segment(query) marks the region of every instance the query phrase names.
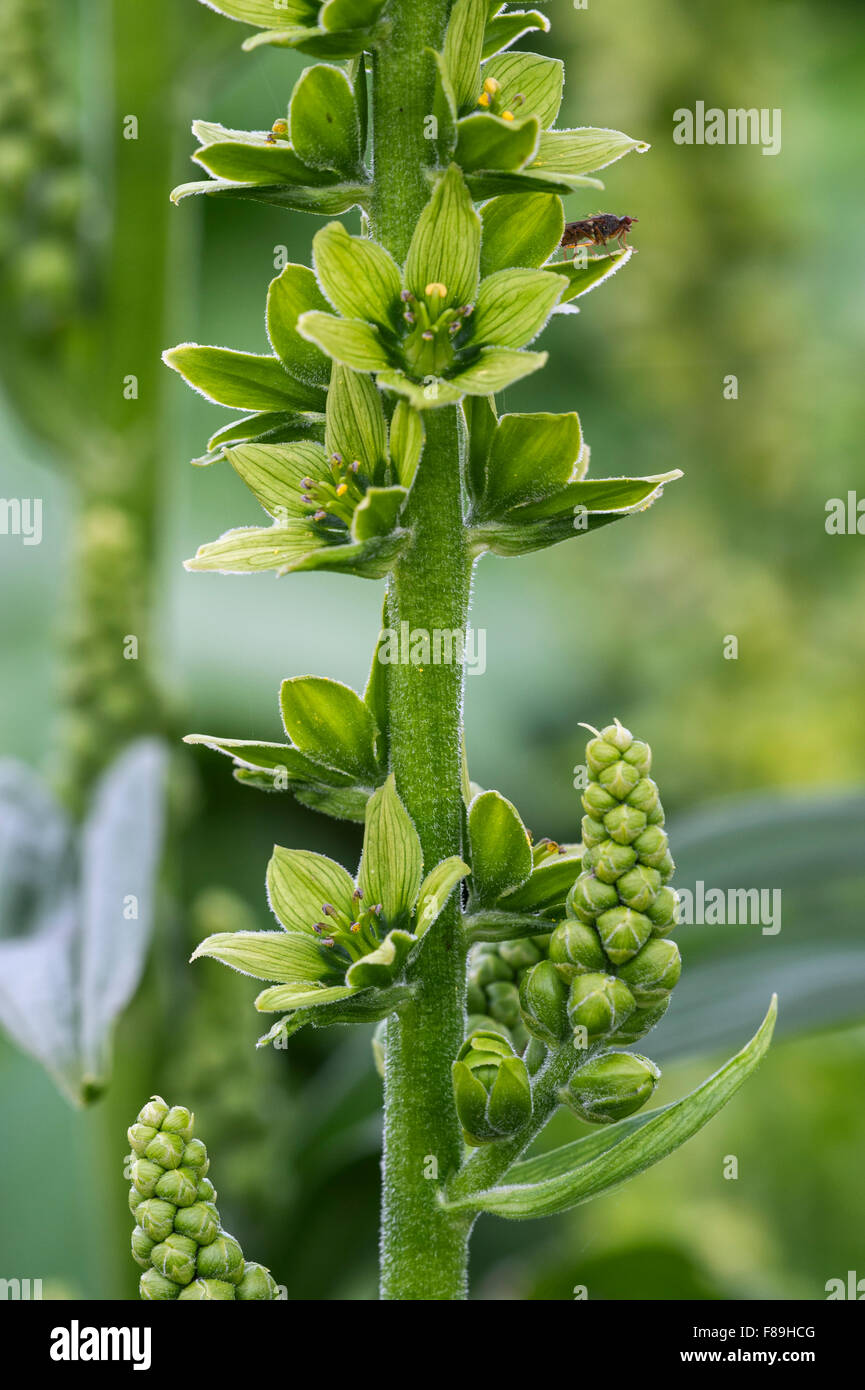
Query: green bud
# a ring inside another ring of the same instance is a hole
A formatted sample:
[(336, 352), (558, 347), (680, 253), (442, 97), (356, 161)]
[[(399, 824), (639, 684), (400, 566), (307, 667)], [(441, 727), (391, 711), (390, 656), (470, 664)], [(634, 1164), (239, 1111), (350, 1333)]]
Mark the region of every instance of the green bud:
[(637, 862), (636, 846), (621, 845), (610, 839), (606, 839), (603, 843), (583, 857), (583, 868), (589, 870), (604, 883), (613, 884)]
[(153, 1096), (150, 1100), (139, 1112), (137, 1119), (141, 1125), (149, 1126), (157, 1130), (161, 1127), (162, 1120), (168, 1114), (169, 1108), (165, 1101), (160, 1096)]
[(518, 987), (512, 982), (499, 981), (489, 986), (486, 992), (487, 1008), (491, 1016), (508, 1027), (513, 1026), (520, 1018), (520, 999)]
[(621, 755), (626, 752), (633, 742), (633, 734), (616, 719), (614, 723), (601, 730), (600, 738), (613, 745)]
[(177, 1134), (185, 1141), (192, 1137), (194, 1118), (193, 1114), (184, 1106), (176, 1106), (171, 1108), (161, 1124), (162, 1131)]
[(618, 1045), (629, 1046), (638, 1041), (654, 1028), (666, 1012), (670, 1002), (670, 998), (668, 994), (660, 1003), (647, 1007), (635, 1008), (621, 1028), (611, 1037), (610, 1041)]
[(279, 1289), (268, 1269), (261, 1265), (253, 1262), (246, 1262), (242, 1278), (236, 1286), (236, 1298), (240, 1301), (258, 1301), (265, 1300), (272, 1301), (277, 1299), (279, 1295)]
[(520, 1010), (523, 1022), (531, 1034), (552, 1047), (561, 1043), (567, 1035), (567, 1007), (568, 989), (551, 960), (545, 960), (533, 967), (523, 976), (519, 989)]
[(166, 1240), (174, 1228), (174, 1220), (176, 1209), (172, 1203), (154, 1197), (142, 1201), (136, 1210), (135, 1215), (138, 1223), (155, 1243)]
[(194, 1170), (181, 1167), (163, 1173), (157, 1182), (155, 1192), (157, 1196), (179, 1207), (188, 1207), (200, 1198), (198, 1178)]
[(155, 1195), (158, 1182), (162, 1178), (164, 1170), (160, 1165), (145, 1158), (136, 1160), (132, 1165), (130, 1170), (133, 1184), (143, 1197), (151, 1197)]
[(154, 1246), (151, 1255), (152, 1267), (166, 1278), (179, 1285), (188, 1285), (196, 1274), (196, 1258), (198, 1247), (195, 1241), (181, 1235), (174, 1233), (163, 1242)]
[(624, 1023), (635, 1007), (635, 1000), (627, 985), (615, 977), (607, 974), (598, 973), (578, 976), (571, 983), (567, 1009), (568, 1018), (573, 1029), (585, 1028), (586, 1042), (589, 1047), (614, 1033)]
[(135, 1215), (137, 1209), (145, 1199), (144, 1195), (133, 1185), (129, 1190), (128, 1197), (128, 1204), (131, 1212)]
[(619, 974), (630, 990), (639, 1006), (655, 1004), (663, 1000), (675, 986), (681, 974), (681, 956), (676, 943), (666, 938), (653, 937), (631, 960), (621, 967)]
[(133, 1230), (131, 1240), (131, 1248), (133, 1257), (140, 1267), (147, 1269), (150, 1265), (150, 1255), (156, 1244), (140, 1226), (136, 1226)]
[(161, 1301), (177, 1299), (180, 1293), (181, 1286), (166, 1278), (153, 1268), (149, 1268), (142, 1275), (139, 1282), (140, 1297), (147, 1301)]
[(467, 1144), (477, 1146), (513, 1135), (528, 1121), (532, 1111), (531, 1089), (525, 1064), (513, 1051), (508, 1042), (497, 1032), (485, 1031), (472, 1034), (463, 1045), (452, 1069), (454, 1092), (457, 1110)]
[(641, 811), (648, 817), (654, 814), (660, 810), (661, 805), (658, 787), (654, 780), (648, 777), (642, 777), (626, 799), (629, 806)]
[(580, 921), (589, 924), (593, 923), (601, 913), (617, 905), (618, 899), (616, 887), (611, 884), (602, 882), (589, 872), (582, 872), (577, 879), (570, 890), (565, 907)]
[(657, 870), (639, 863), (616, 882), (616, 891), (621, 902), (626, 906), (640, 912), (647, 912), (661, 889), (661, 880)]
[(618, 843), (628, 845), (632, 843), (642, 832), (646, 827), (646, 817), (643, 812), (624, 804), (619, 804), (616, 808), (608, 813), (604, 818), (603, 825), (606, 835)]
[(146, 1148), (146, 1158), (163, 1169), (172, 1169), (178, 1167), (184, 1159), (184, 1143), (179, 1135), (159, 1132)]
[(634, 740), (628, 748), (622, 754), (624, 760), (636, 768), (641, 778), (646, 778), (651, 768), (652, 759), (651, 750), (648, 744), (641, 740)]
[[(476, 983), (470, 979), (467, 988), (466, 1005), (468, 1013), (483, 1013), (487, 1006), (486, 996), (483, 989)], [(375, 1041), (373, 1047), (375, 1052)]]
[(157, 1133), (154, 1127), (137, 1123), (128, 1129), (127, 1136), (132, 1151), (141, 1158), (144, 1154), (147, 1146)]
[(612, 743), (600, 737), (588, 741), (586, 748), (586, 760), (590, 773), (597, 778), (603, 769), (618, 762), (620, 758), (620, 750)]
[(500, 956), (511, 969), (516, 973), (529, 968), (544, 958), (544, 952), (537, 943), (541, 938), (527, 937), (513, 941), (502, 943), (498, 948)]
[(601, 915), (597, 922), (597, 930), (608, 958), (616, 966), (620, 965), (634, 957), (652, 934), (652, 923), (648, 917), (629, 908), (620, 906)]
[(200, 1277), (217, 1279), (235, 1284), (243, 1278), (244, 1262), (241, 1248), (237, 1241), (225, 1232), (220, 1231), (212, 1241), (202, 1245), (198, 1252), (197, 1268)]
[(499, 981), (513, 982), (513, 972), (497, 951), (492, 951), (479, 955), (473, 970), (473, 976), (475, 981), (479, 986), (484, 987)]
[(582, 844), (587, 848), (592, 848), (602, 843), (608, 836), (603, 822), (587, 815), (582, 818), (581, 827)]
[(618, 759), (616, 762), (601, 770), (598, 777), (600, 784), (621, 802), (634, 790), (641, 776), (637, 769), (622, 759)]
[(584, 1120), (590, 1123), (614, 1123), (635, 1112), (651, 1097), (661, 1073), (652, 1061), (639, 1055), (622, 1052), (611, 1052), (591, 1059), (575, 1074), (568, 1086), (560, 1092), (560, 1098)]
[(197, 1301), (230, 1301), (236, 1298), (235, 1286), (227, 1282), (211, 1279), (197, 1279), (181, 1291), (178, 1296), (178, 1300)]
[(642, 863), (659, 868), (668, 852), (668, 841), (666, 833), (660, 826), (653, 825), (648, 827), (634, 842), (633, 847)]
[(589, 815), (597, 819), (602, 819), (605, 814), (619, 804), (613, 796), (596, 782), (590, 782), (589, 786), (584, 791), (581, 798), (584, 811)]
[(213, 1184), (210, 1179), (205, 1177), (200, 1180), (197, 1187), (196, 1198), (196, 1202), (207, 1203), (215, 1203), (216, 1199), (216, 1191)]
[(191, 1206), (178, 1209), (174, 1225), (177, 1232), (190, 1238), (205, 1246), (209, 1245), (216, 1237), (219, 1227), (219, 1213), (211, 1203), (197, 1202)]
[(672, 877), (675, 871), (675, 864), (671, 855), (668, 850), (661, 860), (656, 866), (660, 875), (662, 882), (666, 884)]
[(653, 924), (653, 929), (656, 935), (661, 935), (672, 929), (676, 924), (678, 908), (678, 900), (675, 890), (666, 886), (661, 888), (650, 906), (646, 908), (646, 912)]
[(205, 1176), (209, 1168), (209, 1161), (204, 1143), (198, 1139), (191, 1139), (185, 1146), (181, 1145), (183, 1166), (196, 1170), (200, 1176)]
[(568, 981), (576, 974), (603, 972), (606, 968), (606, 961), (598, 934), (592, 926), (580, 921), (568, 920), (558, 926), (552, 935), (549, 951), (549, 959), (558, 967), (560, 975)]

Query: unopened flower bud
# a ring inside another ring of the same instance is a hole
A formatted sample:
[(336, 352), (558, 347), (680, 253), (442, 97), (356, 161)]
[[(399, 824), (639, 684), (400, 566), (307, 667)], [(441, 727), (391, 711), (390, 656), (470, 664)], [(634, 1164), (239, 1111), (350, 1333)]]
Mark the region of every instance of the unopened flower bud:
[(163, 1169), (172, 1169), (178, 1167), (184, 1159), (184, 1142), (179, 1135), (165, 1132), (159, 1132), (146, 1148), (146, 1158)]
[(587, 848), (592, 848), (600, 844), (608, 837), (608, 833), (603, 822), (587, 815), (582, 818), (581, 827), (581, 836), (583, 845)]
[(597, 782), (590, 782), (581, 798), (583, 808), (586, 813), (597, 819), (602, 819), (605, 814), (616, 807), (619, 803), (615, 797)]
[(656, 935), (662, 935), (668, 932), (676, 924), (679, 904), (677, 894), (673, 888), (666, 886), (661, 888), (650, 906), (646, 908), (646, 912), (653, 924), (653, 929)]
[(624, 804), (620, 804), (604, 816), (603, 823), (605, 834), (618, 843), (628, 845), (632, 844), (645, 828), (647, 823), (645, 814), (633, 807)]
[(582, 872), (576, 880), (569, 893), (566, 905), (568, 911), (573, 913), (580, 921), (592, 924), (601, 913), (617, 905), (619, 901), (616, 886), (603, 882), (588, 872)]
[(178, 1301), (233, 1301), (236, 1297), (235, 1285), (220, 1280), (199, 1278), (181, 1291), (178, 1296)]
[(652, 934), (652, 923), (648, 917), (627, 907), (619, 906), (599, 916), (596, 926), (605, 952), (610, 961), (617, 966), (623, 964), (636, 955)]
[(161, 1130), (179, 1135), (185, 1141), (191, 1138), (194, 1120), (192, 1113), (186, 1107), (176, 1106), (171, 1108), (162, 1123)]
[(601, 730), (600, 738), (614, 747), (619, 755), (624, 754), (631, 746), (633, 742), (633, 734), (617, 721)]
[(589, 771), (597, 778), (603, 769), (617, 763), (620, 759), (620, 752), (616, 746), (600, 737), (589, 740), (586, 749), (586, 758)]
[(137, 1123), (128, 1129), (127, 1136), (130, 1146), (134, 1153), (140, 1157), (144, 1156), (147, 1146), (157, 1133), (156, 1129), (152, 1126)]
[(634, 997), (627, 985), (615, 977), (607, 974), (598, 973), (577, 976), (571, 984), (567, 1008), (568, 1018), (573, 1029), (585, 1029), (586, 1042), (589, 1046), (610, 1036), (623, 1024), (635, 1007)]
[(619, 974), (621, 980), (625, 982), (639, 1006), (650, 1005), (662, 1001), (674, 987), (681, 975), (681, 956), (676, 943), (664, 937), (652, 937), (634, 957), (621, 967)]
[(462, 1046), (452, 1070), (454, 1091), (457, 1110), (467, 1143), (476, 1146), (502, 1139), (515, 1133), (530, 1119), (532, 1108), (531, 1089), (525, 1064), (514, 1052), (507, 1040), (496, 1031), (474, 1032)]
[(278, 1286), (267, 1268), (260, 1264), (252, 1262), (246, 1262), (242, 1278), (236, 1286), (236, 1298), (240, 1301), (256, 1301), (265, 1300), (274, 1301), (278, 1296)]
[(147, 1235), (156, 1243), (163, 1241), (172, 1233), (176, 1209), (172, 1203), (154, 1197), (147, 1199), (140, 1203), (135, 1212), (137, 1222), (144, 1230)]
[(134, 1186), (145, 1198), (155, 1196), (157, 1184), (164, 1174), (164, 1170), (160, 1165), (145, 1158), (135, 1160), (131, 1167), (130, 1172)]
[(192, 1169), (181, 1167), (163, 1173), (156, 1185), (155, 1195), (180, 1207), (188, 1207), (200, 1198), (197, 1174)]
[(601, 786), (607, 790), (620, 801), (625, 799), (629, 793), (633, 791), (641, 778), (637, 769), (622, 759), (618, 759), (616, 762), (602, 769), (598, 775), (598, 780)]
[(133, 1257), (140, 1267), (147, 1269), (150, 1264), (150, 1255), (156, 1244), (139, 1225), (133, 1229), (131, 1240), (131, 1248)]
[(651, 825), (635, 840), (633, 846), (641, 862), (652, 867), (660, 867), (668, 852), (668, 839), (666, 833), (660, 826)]
[(568, 1030), (567, 1007), (568, 989), (551, 960), (546, 960), (533, 967), (523, 976), (519, 990), (520, 1010), (523, 1022), (530, 1033), (549, 1045), (556, 1046), (566, 1038)]
[(144, 1196), (134, 1185), (130, 1187), (128, 1194), (128, 1202), (130, 1210), (134, 1216), (141, 1203), (145, 1200)]
[(623, 1024), (609, 1040), (614, 1043), (623, 1046), (630, 1046), (639, 1040), (652, 1030), (665, 1014), (670, 1002), (670, 998), (668, 994), (660, 1003), (646, 1007), (637, 1007)]
[(197, 1202), (191, 1206), (178, 1209), (174, 1225), (178, 1233), (185, 1235), (204, 1246), (209, 1245), (216, 1237), (219, 1225), (218, 1211), (211, 1203)]
[(169, 1108), (165, 1101), (160, 1096), (153, 1096), (139, 1113), (137, 1119), (140, 1124), (159, 1129), (164, 1118), (168, 1114)]
[(204, 1203), (216, 1203), (216, 1191), (213, 1184), (210, 1179), (205, 1177), (201, 1179), (198, 1183), (196, 1194), (196, 1201)]
[(660, 876), (656, 870), (638, 863), (634, 868), (620, 878), (615, 886), (620, 901), (626, 906), (640, 912), (645, 912), (656, 899), (661, 889)]
[(605, 840), (583, 857), (583, 868), (589, 870), (604, 883), (614, 884), (621, 875), (631, 869), (637, 860), (637, 852), (635, 846), (621, 845), (610, 839)]
[(163, 1301), (177, 1299), (181, 1289), (180, 1285), (166, 1278), (155, 1269), (151, 1267), (142, 1274), (139, 1283), (140, 1298), (147, 1301)]
[(636, 768), (642, 778), (647, 777), (651, 767), (652, 759), (651, 750), (648, 744), (641, 740), (633, 740), (629, 747), (623, 751), (623, 759)]
[(569, 981), (577, 974), (604, 972), (607, 964), (601, 942), (594, 927), (580, 921), (568, 920), (561, 923), (552, 934), (549, 950), (549, 958), (558, 968), (562, 978)]
[(635, 1112), (650, 1098), (660, 1077), (660, 1071), (654, 1063), (641, 1055), (622, 1052), (610, 1052), (589, 1060), (574, 1076), (568, 1086), (560, 1092), (560, 1098), (584, 1120), (590, 1123), (614, 1123)]
[(544, 958), (545, 953), (536, 943), (536, 939), (526, 937), (509, 942), (502, 943), (499, 947), (498, 952), (501, 958), (516, 974), (536, 964)]
[(244, 1263), (242, 1251), (238, 1242), (225, 1232), (219, 1232), (212, 1242), (202, 1245), (198, 1252), (197, 1268), (200, 1277), (217, 1279), (234, 1284), (238, 1283), (243, 1277)]
[(206, 1148), (202, 1141), (198, 1139), (191, 1139), (182, 1149), (182, 1162), (183, 1166), (193, 1169), (202, 1177), (208, 1172), (209, 1164)]
[(175, 1233), (167, 1237), (165, 1241), (154, 1246), (151, 1255), (152, 1267), (166, 1278), (179, 1285), (185, 1286), (191, 1282), (196, 1273), (196, 1259), (198, 1247), (195, 1241)]
[(660, 798), (657, 785), (650, 777), (642, 777), (628, 795), (626, 799), (628, 805), (643, 812), (648, 819), (660, 811)]

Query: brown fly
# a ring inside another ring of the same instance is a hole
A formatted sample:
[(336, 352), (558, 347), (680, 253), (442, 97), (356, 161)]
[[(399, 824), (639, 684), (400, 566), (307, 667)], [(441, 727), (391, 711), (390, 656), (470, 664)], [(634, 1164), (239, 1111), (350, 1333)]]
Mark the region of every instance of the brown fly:
[(604, 246), (611, 240), (618, 240), (622, 248), (627, 245), (627, 235), (631, 226), (639, 219), (632, 217), (601, 213), (589, 217), (583, 220), (566, 224), (560, 245), (564, 248), (574, 248), (574, 254), (579, 246)]

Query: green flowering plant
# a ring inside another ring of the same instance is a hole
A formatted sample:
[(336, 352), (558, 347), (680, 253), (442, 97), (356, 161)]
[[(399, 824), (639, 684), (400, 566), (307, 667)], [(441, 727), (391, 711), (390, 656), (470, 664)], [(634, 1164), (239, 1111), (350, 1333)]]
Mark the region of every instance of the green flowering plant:
[[(286, 679), (279, 697), (286, 743), (193, 734), (189, 737), (231, 759), (238, 780), (265, 791), (292, 791), (303, 804), (365, 826), (357, 875), (323, 855), (277, 846), (267, 872), (267, 895), (279, 929), (215, 933), (194, 952), (263, 981), (256, 1008), (281, 1015), (259, 1042), (283, 1045), (300, 1027), (375, 1022), (373, 1052), (385, 1084), (381, 1297), (400, 1300), (465, 1298), (469, 1233), (482, 1211), (513, 1218), (560, 1212), (624, 1182), (680, 1145), (724, 1105), (767, 1051), (774, 1022), (774, 1001), (756, 1037), (690, 1096), (639, 1116), (660, 1075), (651, 1060), (628, 1049), (661, 1019), (679, 975), (672, 866), (648, 745), (615, 721), (589, 742), (580, 842), (534, 841), (511, 800), (471, 782), (463, 737), (464, 652), (473, 568), (485, 552), (516, 557), (645, 513), (679, 475), (589, 478), (590, 455), (577, 413), (500, 413), (495, 395), (546, 363), (532, 346), (550, 320), (633, 258), (630, 251), (555, 261), (565, 222), (563, 199), (603, 186), (596, 173), (646, 144), (607, 128), (555, 129), (564, 85), (560, 62), (510, 46), (546, 20), (487, 0), (288, 0), (222, 0), (212, 8), (258, 29), (246, 46), (290, 47), (327, 60), (305, 69), (283, 116), (251, 133), (196, 121), (197, 161), (211, 177), (173, 193), (252, 199), (329, 218), (360, 208), (360, 236), (331, 219), (312, 237), (312, 266), (288, 265), (268, 289), (266, 356), (186, 343), (165, 358), (195, 390), (244, 414), (212, 437), (199, 463), (233, 466), (272, 518), (269, 526), (231, 531), (200, 549), (188, 568), (242, 573), (326, 568), (387, 583), (382, 623), (365, 692), (312, 675)], [(524, 1155), (561, 1105), (603, 1129), (537, 1158)], [(406, 632), (409, 655), (390, 637)]]
[(245, 1260), (239, 1243), (222, 1228), (206, 1147), (194, 1134), (194, 1115), (184, 1106), (169, 1106), (160, 1096), (152, 1096), (127, 1132), (130, 1150), (125, 1162), (125, 1175), (130, 1179), (129, 1206), (136, 1223), (131, 1238), (132, 1257), (143, 1271), (139, 1283), (140, 1298), (147, 1301), (273, 1301), (279, 1297), (279, 1289), (266, 1267)]

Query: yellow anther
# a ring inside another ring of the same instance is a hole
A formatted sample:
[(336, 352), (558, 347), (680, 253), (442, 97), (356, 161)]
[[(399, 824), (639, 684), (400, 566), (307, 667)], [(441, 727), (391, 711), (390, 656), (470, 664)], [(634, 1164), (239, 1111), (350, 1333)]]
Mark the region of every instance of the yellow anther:
[(483, 84), (484, 92), (490, 96), (497, 94), (500, 89), (500, 84), (494, 77), (487, 77)]
[(478, 105), (485, 107), (489, 107), (490, 103), (490, 98), (488, 94), (484, 91), (479, 98)]
[(273, 135), (284, 136), (288, 134), (288, 122), (284, 119), (278, 119), (273, 123), (272, 130)]
[(431, 297), (436, 295), (442, 298), (446, 298), (448, 293), (447, 287), (443, 284), (439, 282), (430, 282), (425, 288), (425, 297)]
[(336, 491), (336, 495), (339, 497), (343, 497), (348, 490), (348, 484), (344, 482), (337, 486)]
[(508, 121), (512, 121), (515, 119), (513, 113), (509, 111), (502, 112), (502, 119)]

